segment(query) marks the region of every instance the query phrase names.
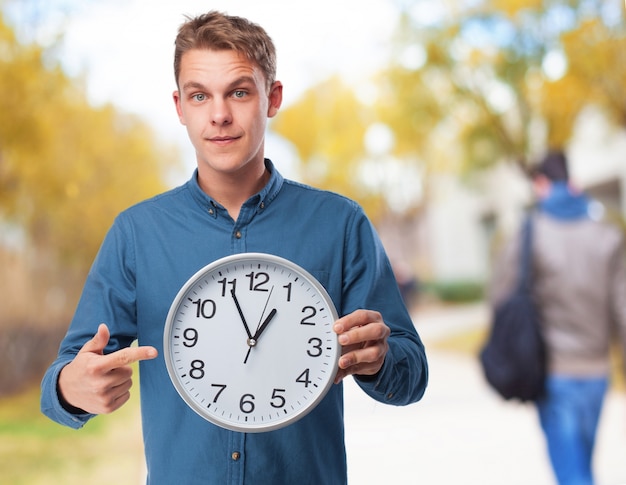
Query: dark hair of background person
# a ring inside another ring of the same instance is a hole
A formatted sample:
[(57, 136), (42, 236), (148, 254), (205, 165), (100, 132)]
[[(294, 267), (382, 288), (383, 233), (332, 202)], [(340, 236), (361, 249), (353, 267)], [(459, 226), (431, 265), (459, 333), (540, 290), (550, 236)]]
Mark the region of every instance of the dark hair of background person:
[(552, 150), (547, 153), (536, 165), (530, 168), (530, 175), (532, 179), (538, 176), (544, 176), (552, 182), (566, 182), (569, 180), (569, 176), (566, 156), (561, 150)]

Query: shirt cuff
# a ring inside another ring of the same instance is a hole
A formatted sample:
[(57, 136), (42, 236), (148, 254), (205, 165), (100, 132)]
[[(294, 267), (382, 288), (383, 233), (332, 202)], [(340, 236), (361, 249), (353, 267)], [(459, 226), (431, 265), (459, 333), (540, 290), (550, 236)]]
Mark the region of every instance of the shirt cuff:
[(42, 413), (57, 423), (76, 429), (83, 427), (95, 415), (90, 413), (80, 413), (74, 414), (66, 410), (61, 403), (57, 389), (58, 379), (61, 371), (68, 362), (62, 362), (50, 369), (42, 382), (42, 386), (41, 409)]

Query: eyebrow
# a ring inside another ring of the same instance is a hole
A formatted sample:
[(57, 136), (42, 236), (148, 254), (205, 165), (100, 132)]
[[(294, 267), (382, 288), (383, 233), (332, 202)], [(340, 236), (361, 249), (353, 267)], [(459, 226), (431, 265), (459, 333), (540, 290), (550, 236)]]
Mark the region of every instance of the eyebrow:
[(184, 83), (182, 87), (183, 91), (186, 91), (190, 89), (195, 89), (206, 90), (206, 87), (202, 84), (198, 82), (193, 81), (189, 81)]
[[(242, 76), (236, 79), (229, 84), (226, 89), (228, 91), (240, 85), (245, 84), (255, 84), (254, 77), (245, 75), (247, 76)], [(199, 82), (195, 81), (188, 81), (183, 84), (182, 89), (183, 91), (187, 91), (191, 89), (196, 89), (205, 91), (209, 90), (205, 85)]]

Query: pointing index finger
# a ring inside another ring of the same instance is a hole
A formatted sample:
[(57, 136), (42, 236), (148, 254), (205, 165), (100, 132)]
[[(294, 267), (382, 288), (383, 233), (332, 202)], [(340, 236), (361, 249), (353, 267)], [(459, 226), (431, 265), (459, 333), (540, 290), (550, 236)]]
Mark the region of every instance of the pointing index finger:
[(135, 362), (157, 358), (158, 352), (153, 346), (140, 346), (138, 347), (130, 347), (119, 350), (105, 356), (108, 360), (108, 365), (111, 370), (129, 365)]

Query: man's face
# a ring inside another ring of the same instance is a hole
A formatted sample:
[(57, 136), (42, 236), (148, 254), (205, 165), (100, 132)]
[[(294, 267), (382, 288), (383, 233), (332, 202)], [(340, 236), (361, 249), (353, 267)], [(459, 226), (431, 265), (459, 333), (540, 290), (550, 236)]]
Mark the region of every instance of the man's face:
[(199, 172), (201, 176), (242, 175), (242, 171), (258, 169), (263, 165), (264, 136), (268, 117), (273, 117), (277, 112), (282, 100), (282, 86), (278, 81), (272, 85), (268, 94), (266, 90), (266, 80), (260, 68), (242, 55), (232, 50), (219, 50), (194, 49), (185, 53), (182, 58), (178, 82), (179, 90), (173, 94), (180, 122), (186, 126), (190, 139), (196, 151)]

